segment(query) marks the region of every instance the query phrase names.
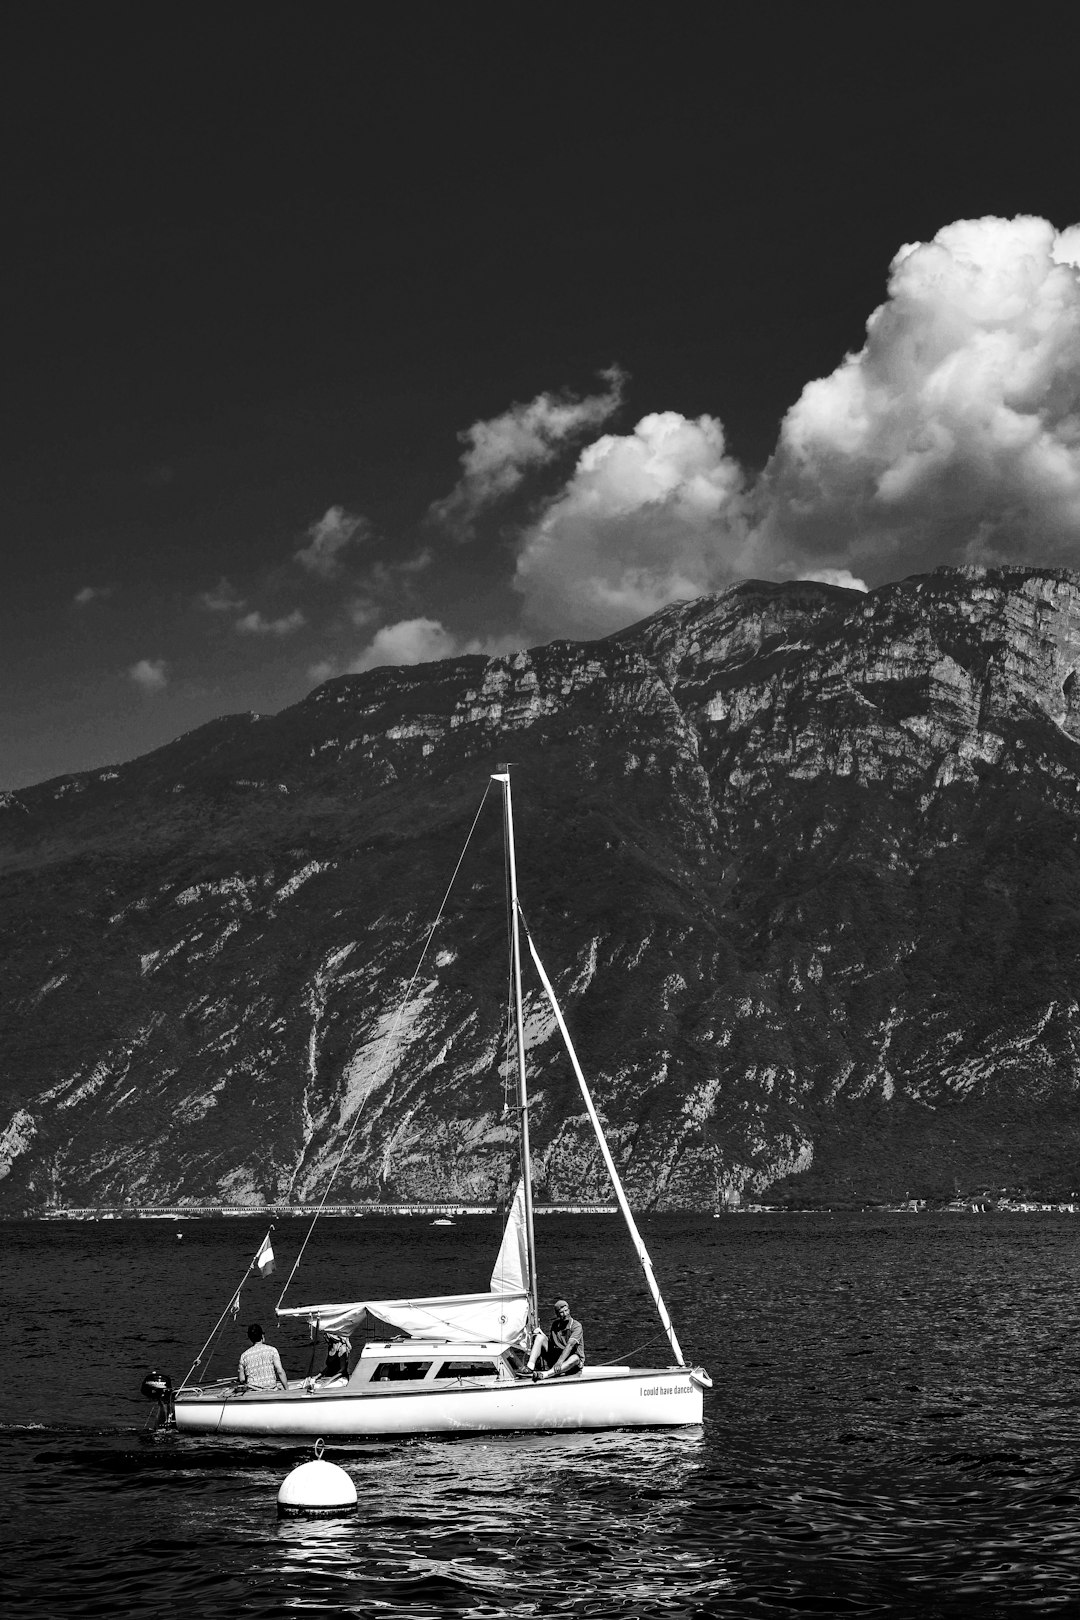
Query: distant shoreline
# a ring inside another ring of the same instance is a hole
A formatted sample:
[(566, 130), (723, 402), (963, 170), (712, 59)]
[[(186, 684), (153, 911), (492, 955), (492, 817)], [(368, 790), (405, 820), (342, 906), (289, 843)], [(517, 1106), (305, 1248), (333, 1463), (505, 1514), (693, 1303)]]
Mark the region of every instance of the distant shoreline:
[[(0, 1218), (47, 1221), (178, 1220), (221, 1218), (313, 1218), (319, 1214), (324, 1216), (365, 1217), (408, 1216), (442, 1220), (471, 1216), (499, 1216), (506, 1212), (501, 1204), (431, 1203), (406, 1202), (392, 1203), (360, 1202), (319, 1205), (252, 1205), (220, 1204), (75, 1206), (13, 1212)], [(882, 1214), (1023, 1214), (1042, 1213), (1080, 1215), (1080, 1201), (1009, 1198), (942, 1201), (914, 1200), (895, 1203), (812, 1205), (730, 1204), (713, 1213), (716, 1220), (750, 1215)], [(619, 1212), (616, 1205), (579, 1204), (571, 1205), (535, 1205), (535, 1215), (614, 1216)], [(672, 1210), (644, 1212), (672, 1216), (695, 1213), (708, 1216), (710, 1212)]]
[[(504, 1206), (496, 1204), (435, 1203), (380, 1203), (362, 1202), (319, 1205), (250, 1205), (194, 1204), (159, 1206), (77, 1206), (23, 1212), (21, 1218), (45, 1220), (183, 1219), (229, 1217), (292, 1217), (311, 1218), (320, 1213), (325, 1216), (390, 1216), (411, 1215), (444, 1218), (471, 1215), (494, 1216), (504, 1213)], [(615, 1215), (618, 1211), (616, 1205), (580, 1205), (534, 1206), (534, 1214)]]

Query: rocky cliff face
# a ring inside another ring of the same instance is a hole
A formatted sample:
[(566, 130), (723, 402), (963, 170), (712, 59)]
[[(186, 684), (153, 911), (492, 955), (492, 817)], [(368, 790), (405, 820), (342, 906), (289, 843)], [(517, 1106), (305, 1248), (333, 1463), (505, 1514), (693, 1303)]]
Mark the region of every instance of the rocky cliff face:
[[(317, 1198), (352, 1126), (335, 1198), (500, 1196), (515, 1178), (512, 1116), (505, 1113), (506, 940), (499, 808), (492, 790), (405, 1011), (398, 1009), (493, 768), (512, 760), (524, 908), (563, 1005), (636, 1203), (710, 1208), (730, 1193), (802, 1201), (944, 1195), (990, 1185), (1064, 1194), (1080, 1187), (1080, 577), (1058, 571), (945, 571), (862, 594), (815, 584), (750, 585), (668, 610), (608, 640), (340, 678), (276, 717), (231, 716), (121, 767), (47, 783), (0, 800), (4, 966), (0, 1021), (0, 1205), (12, 1211), (51, 1202)], [(600, 1166), (550, 1014), (530, 988), (527, 1025), (539, 1194), (552, 1200), (606, 1195)]]

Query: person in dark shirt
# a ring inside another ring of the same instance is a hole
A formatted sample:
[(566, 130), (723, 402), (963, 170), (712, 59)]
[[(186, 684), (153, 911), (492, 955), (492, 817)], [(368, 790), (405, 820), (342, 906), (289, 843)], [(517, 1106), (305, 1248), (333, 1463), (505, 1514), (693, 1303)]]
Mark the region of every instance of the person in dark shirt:
[(554, 1303), (554, 1317), (547, 1335), (538, 1330), (533, 1343), (526, 1369), (535, 1379), (559, 1376), (581, 1371), (585, 1364), (585, 1350), (582, 1324), (573, 1318), (567, 1300), (559, 1298)]
[(327, 1356), (325, 1365), (318, 1379), (318, 1384), (338, 1383), (347, 1381), (349, 1373), (349, 1360), (351, 1348), (351, 1340), (347, 1335), (326, 1333)]

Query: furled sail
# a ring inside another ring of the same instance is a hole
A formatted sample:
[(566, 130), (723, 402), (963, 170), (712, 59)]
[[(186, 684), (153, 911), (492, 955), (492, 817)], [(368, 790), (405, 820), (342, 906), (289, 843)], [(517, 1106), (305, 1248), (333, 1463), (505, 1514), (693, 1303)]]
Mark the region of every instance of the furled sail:
[(278, 1308), (278, 1318), (307, 1320), (316, 1331), (350, 1333), (364, 1320), (372, 1317), (412, 1337), (432, 1337), (512, 1343), (524, 1338), (529, 1308), (527, 1253), (523, 1185), (519, 1185), (509, 1213), (488, 1293), (408, 1299), (372, 1300)]
[(505, 1294), (529, 1293), (529, 1272), (524, 1181), (519, 1181), (509, 1212), (499, 1253), (491, 1277), (490, 1286), (492, 1293)]

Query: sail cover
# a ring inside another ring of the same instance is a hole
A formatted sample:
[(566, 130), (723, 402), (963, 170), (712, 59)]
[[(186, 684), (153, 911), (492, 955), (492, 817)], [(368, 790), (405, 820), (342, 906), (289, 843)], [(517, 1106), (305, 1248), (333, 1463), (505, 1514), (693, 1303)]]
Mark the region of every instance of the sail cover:
[(488, 1293), (387, 1300), (377, 1299), (277, 1309), (277, 1317), (306, 1319), (316, 1331), (349, 1333), (367, 1318), (375, 1318), (412, 1337), (430, 1336), (513, 1344), (524, 1336), (529, 1309), (527, 1249), (523, 1185), (519, 1183), (508, 1217)]

